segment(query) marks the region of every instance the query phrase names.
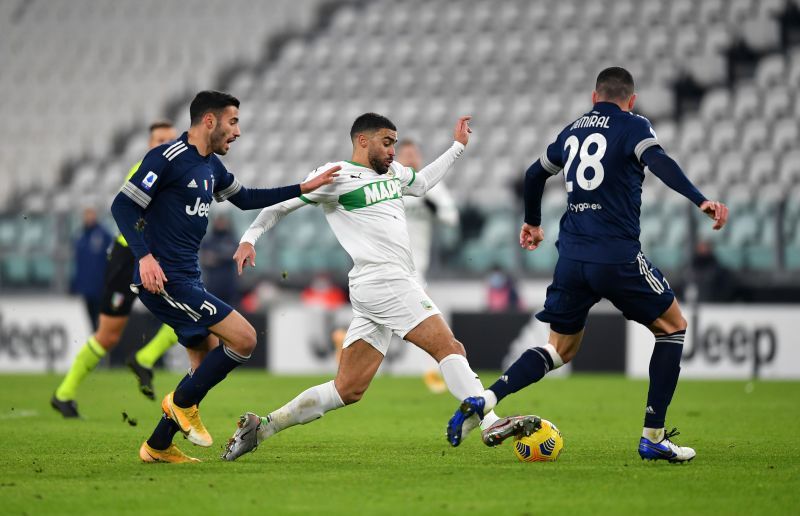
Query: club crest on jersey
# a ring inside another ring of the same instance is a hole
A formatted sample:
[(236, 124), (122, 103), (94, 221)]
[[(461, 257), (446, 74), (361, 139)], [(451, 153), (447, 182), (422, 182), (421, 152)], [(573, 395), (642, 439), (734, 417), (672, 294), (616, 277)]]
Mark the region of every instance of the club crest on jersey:
[(208, 190), (208, 180), (203, 180), (204, 188), (207, 192)]
[(158, 177), (156, 173), (150, 170), (146, 175), (144, 179), (142, 180), (141, 185), (148, 191), (154, 184)]

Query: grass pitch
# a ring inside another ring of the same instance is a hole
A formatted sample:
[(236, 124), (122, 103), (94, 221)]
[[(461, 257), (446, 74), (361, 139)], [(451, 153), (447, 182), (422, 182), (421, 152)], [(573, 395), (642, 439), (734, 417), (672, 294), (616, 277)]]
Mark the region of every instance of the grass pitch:
[[(636, 453), (647, 383), (606, 376), (582, 376), (547, 380), (506, 399), (499, 413), (535, 413), (556, 423), (565, 437), (565, 449), (557, 463), (518, 463), (509, 444), (490, 450), (473, 435), (458, 448), (450, 448), (444, 437), (445, 424), (458, 403), (448, 394), (430, 395), (419, 378), (377, 377), (363, 401), (276, 436), (233, 464), (217, 459), (241, 412), (249, 410), (264, 414), (324, 378), (270, 376), (263, 373), (235, 371), (202, 404), (203, 419), (216, 441), (211, 449), (197, 448), (178, 436), (177, 443), (185, 451), (204, 460), (202, 464), (171, 465), (139, 463), (137, 451), (159, 418), (159, 404), (145, 399), (135, 390), (133, 377), (126, 371), (100, 371), (87, 379), (78, 398), (84, 421), (64, 420), (49, 407), (48, 400), (58, 381), (57, 376), (0, 375), (0, 448), (0, 513), (5, 514), (370, 514), (765, 514), (795, 514), (800, 500), (800, 382), (680, 382), (668, 423), (677, 425), (682, 433), (676, 440), (696, 448), (699, 456), (690, 464), (643, 463)], [(177, 383), (178, 375), (158, 374), (155, 383), (160, 394)], [(138, 421), (136, 427), (123, 420), (122, 412)], [(488, 384), (496, 375), (482, 374)]]

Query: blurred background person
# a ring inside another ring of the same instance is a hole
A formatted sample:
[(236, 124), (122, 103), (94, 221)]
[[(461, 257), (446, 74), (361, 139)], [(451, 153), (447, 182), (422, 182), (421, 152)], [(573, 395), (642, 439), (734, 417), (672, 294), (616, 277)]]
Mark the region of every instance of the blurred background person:
[(714, 251), (713, 245), (710, 241), (700, 240), (695, 246), (691, 260), (691, 268), (688, 274), (689, 278), (687, 289), (692, 284), (696, 290), (694, 301), (703, 302), (729, 302), (737, 298), (737, 277), (719, 261)]
[(83, 298), (93, 330), (97, 328), (103, 288), (103, 279), (107, 264), (107, 255), (108, 249), (113, 239), (112, 234), (98, 222), (97, 212), (94, 208), (88, 207), (83, 210), (82, 217), (82, 227), (74, 245), (74, 258), (75, 268), (71, 284), (71, 292)]
[(239, 289), (238, 278), (236, 266), (232, 258), (238, 246), (238, 240), (232, 235), (230, 219), (225, 214), (219, 214), (213, 219), (211, 231), (206, 235), (201, 244), (199, 254), (199, 258), (203, 281), (209, 291), (214, 292), (217, 297), (232, 306), (238, 306), (241, 297)]
[[(78, 387), (104, 356), (117, 346), (128, 321), (132, 306), (136, 296), (130, 289), (135, 263), (135, 259), (124, 237), (120, 233), (108, 251), (111, 237), (108, 233), (108, 239), (102, 250), (102, 255), (88, 272), (100, 291), (98, 305), (99, 319), (93, 333), (77, 353), (67, 373), (51, 398), (51, 406), (66, 418), (79, 418), (76, 399)], [(174, 331), (167, 325), (162, 325), (154, 337), (136, 353), (127, 358), (126, 363), (137, 378), (140, 392), (151, 400), (155, 399), (152, 369), (155, 363), (178, 339)], [(150, 125), (148, 145), (150, 149), (177, 138), (177, 132), (169, 120), (157, 120)], [(139, 168), (141, 160), (130, 168), (125, 179), (130, 178)]]
[(320, 272), (314, 276), (309, 286), (304, 289), (301, 294), (301, 299), (304, 304), (308, 306), (322, 307), (327, 310), (334, 310), (346, 304), (348, 301), (347, 293), (333, 281), (330, 274), (326, 272)]
[[(406, 196), (403, 198), (406, 210), (411, 247), (418, 280), (422, 286), (427, 286), (427, 275), (431, 260), (431, 254), (437, 223), (448, 227), (459, 228), (459, 212), (452, 194), (442, 180), (423, 197)], [(403, 140), (397, 144), (396, 161), (417, 171), (423, 167), (423, 157), (419, 146), (412, 140)]]
[[(442, 180), (423, 197), (404, 196), (404, 201), (411, 248), (418, 281), (423, 287), (427, 287), (427, 275), (431, 260), (431, 255), (437, 222), (452, 228), (459, 228), (459, 213), (452, 194)], [(407, 139), (399, 142), (396, 147), (397, 151), (395, 158), (399, 163), (416, 171), (421, 170), (423, 166), (423, 157), (420, 148), (415, 141)], [(430, 368), (425, 372), (423, 379), (427, 387), (434, 393), (446, 393), (446, 386), (436, 364), (432, 363)], [(394, 334), (392, 347), (397, 347), (402, 339)]]
[(487, 307), (489, 311), (494, 312), (517, 311), (524, 309), (516, 284), (516, 279), (499, 265), (495, 265), (490, 272), (487, 278)]

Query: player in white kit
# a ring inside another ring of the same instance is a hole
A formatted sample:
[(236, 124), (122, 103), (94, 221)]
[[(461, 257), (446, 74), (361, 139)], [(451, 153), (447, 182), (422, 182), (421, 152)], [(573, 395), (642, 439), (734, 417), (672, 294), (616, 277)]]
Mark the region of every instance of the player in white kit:
[[(239, 248), (234, 256), (240, 271), (244, 265), (254, 263), (255, 253), (253, 242), (287, 214), (307, 204), (320, 205), (334, 234), (353, 260), (354, 266), (349, 274), (350, 294), (354, 316), (345, 338), (338, 371), (334, 380), (308, 389), (282, 407), (264, 417), (251, 413), (241, 415), (236, 433), (229, 441), (222, 458), (231, 461), (254, 449), (265, 439), (289, 427), (318, 419), (327, 412), (360, 401), (386, 354), (393, 333), (423, 349), (437, 361), (448, 389), (459, 400), (482, 393), (482, 384), (467, 362), (463, 345), (458, 341), (418, 281), (410, 247), (403, 200), (404, 195), (421, 196), (438, 183), (462, 153), (469, 139), (469, 117), (461, 117), (456, 125), (452, 147), (419, 172), (394, 162), (397, 133), (394, 123), (380, 115), (368, 113), (357, 118), (351, 130), (353, 153), (351, 161), (337, 162), (341, 169), (334, 183), (303, 196), (264, 209), (243, 236)], [(499, 418), (493, 413), (487, 413), (483, 425), (490, 425)], [(329, 165), (318, 168), (309, 177), (328, 169)], [(479, 422), (476, 416), (468, 426), (473, 429)]]

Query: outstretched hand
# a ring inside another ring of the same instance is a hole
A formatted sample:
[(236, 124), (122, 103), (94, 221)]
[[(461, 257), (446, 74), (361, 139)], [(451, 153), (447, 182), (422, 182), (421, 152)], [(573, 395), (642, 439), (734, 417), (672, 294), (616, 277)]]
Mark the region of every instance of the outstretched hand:
[(544, 232), (541, 226), (534, 226), (524, 223), (521, 229), (520, 236), (520, 246), (527, 250), (535, 250), (544, 239)]
[(248, 264), (252, 267), (255, 267), (255, 262), (256, 252), (253, 245), (247, 242), (241, 242), (232, 258), (236, 262), (238, 274), (241, 275), (243, 271), (243, 267)]
[(699, 207), (708, 217), (714, 220), (713, 230), (720, 230), (727, 222), (729, 211), (728, 207), (724, 204), (718, 201), (712, 201), (706, 200)]
[(335, 178), (339, 176), (336, 172), (342, 169), (340, 166), (335, 166), (301, 184), (301, 191), (303, 194), (311, 192), (323, 186), (334, 182)]
[(469, 126), (469, 121), (471, 120), (471, 116), (463, 116), (459, 118), (454, 131), (454, 140), (457, 141), (466, 146), (469, 140), (469, 134), (473, 132)]

